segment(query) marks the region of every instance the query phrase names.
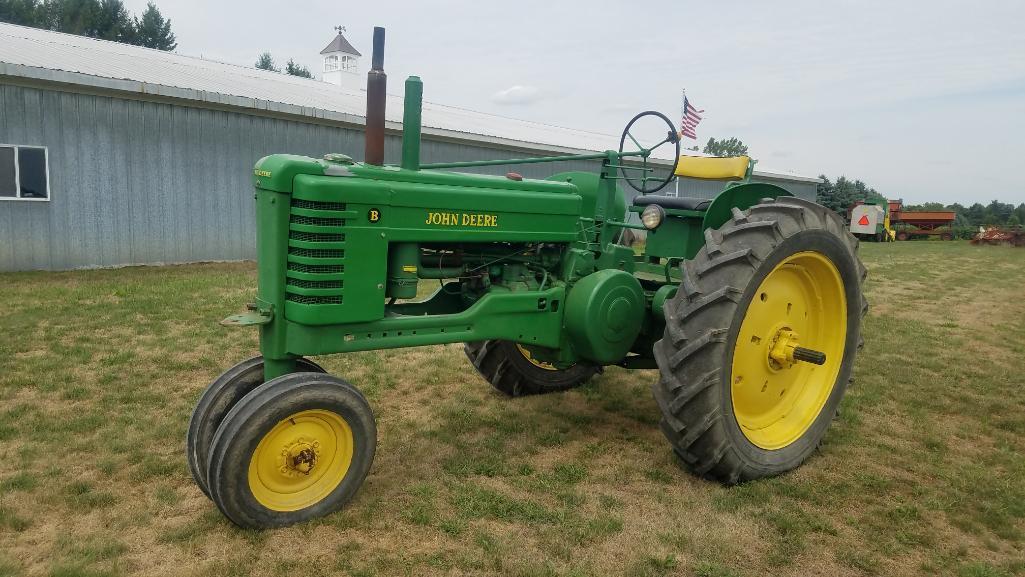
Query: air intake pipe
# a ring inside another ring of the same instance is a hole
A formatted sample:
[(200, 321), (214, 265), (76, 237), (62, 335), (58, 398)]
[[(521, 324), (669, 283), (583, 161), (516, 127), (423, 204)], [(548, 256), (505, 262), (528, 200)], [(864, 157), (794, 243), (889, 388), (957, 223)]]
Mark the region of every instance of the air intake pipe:
[(364, 162), (367, 164), (380, 166), (384, 164), (384, 134), (387, 91), (387, 77), (383, 70), (385, 33), (385, 28), (375, 26), (373, 39), (372, 66), (368, 73), (367, 88), (367, 97)]

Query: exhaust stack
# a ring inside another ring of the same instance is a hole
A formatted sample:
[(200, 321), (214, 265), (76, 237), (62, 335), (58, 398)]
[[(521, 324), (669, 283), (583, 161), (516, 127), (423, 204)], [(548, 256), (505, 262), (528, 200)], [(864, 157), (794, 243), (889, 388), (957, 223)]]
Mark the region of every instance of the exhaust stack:
[(385, 29), (381, 27), (375, 27), (373, 38), (372, 65), (368, 73), (367, 88), (367, 98), (364, 163), (379, 166), (384, 164), (384, 137), (387, 77), (383, 69), (384, 55)]

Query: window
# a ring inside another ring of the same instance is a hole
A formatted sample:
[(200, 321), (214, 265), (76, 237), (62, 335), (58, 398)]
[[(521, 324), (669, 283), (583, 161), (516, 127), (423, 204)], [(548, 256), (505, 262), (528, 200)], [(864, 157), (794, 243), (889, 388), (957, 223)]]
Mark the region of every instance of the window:
[(0, 200), (49, 200), (48, 158), (46, 147), (13, 145), (0, 145)]
[(325, 58), (324, 63), (324, 71), (327, 72), (337, 71), (339, 68), (338, 55), (330, 55)]
[(356, 71), (357, 66), (356, 63), (357, 63), (356, 58), (349, 56), (343, 56), (342, 59), (341, 69), (348, 71)]

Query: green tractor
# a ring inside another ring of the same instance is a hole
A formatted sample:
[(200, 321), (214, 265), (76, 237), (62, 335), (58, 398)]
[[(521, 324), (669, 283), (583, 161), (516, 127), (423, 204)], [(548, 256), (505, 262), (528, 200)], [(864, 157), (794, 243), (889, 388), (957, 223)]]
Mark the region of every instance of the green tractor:
[[(265, 156), (255, 167), (259, 295), (245, 313), (224, 319), (223, 324), (259, 327), (261, 355), (233, 366), (207, 387), (195, 408), (188, 428), (187, 459), (196, 482), (234, 524), (256, 528), (284, 526), (334, 512), (351, 500), (363, 482), (375, 456), (377, 437), (372, 409), (357, 387), (308, 360), (307, 356), (463, 342), (468, 360), (493, 387), (510, 396), (558, 392), (582, 385), (607, 366), (660, 370), (652, 391), (662, 414), (661, 429), (684, 465), (696, 474), (731, 485), (795, 469), (815, 450), (836, 413), (851, 374), (866, 305), (861, 288), (866, 272), (856, 254), (858, 243), (835, 213), (770, 184), (752, 182), (749, 159), (681, 159), (676, 129), (666, 116), (651, 111), (637, 115), (624, 130), (619, 150), (587, 155), (436, 164), (420, 164), (422, 83), (414, 76), (406, 81), (401, 166), (383, 164), (384, 116), (383, 30), (375, 28), (373, 66), (369, 76), (365, 162), (334, 153), (319, 159), (288, 155)], [(544, 180), (450, 172), (453, 168), (572, 160), (600, 159), (600, 173), (561, 173)], [(675, 175), (732, 180), (715, 199), (673, 198), (655, 195)], [(662, 141), (644, 147), (630, 130), (641, 119), (666, 123)], [(649, 166), (653, 150), (675, 147), (676, 168), (663, 178)], [(643, 255), (618, 241), (630, 227), (648, 231)], [(419, 283), (428, 278), (441, 287), (426, 299), (415, 300)], [(628, 207), (620, 180), (642, 193)]]

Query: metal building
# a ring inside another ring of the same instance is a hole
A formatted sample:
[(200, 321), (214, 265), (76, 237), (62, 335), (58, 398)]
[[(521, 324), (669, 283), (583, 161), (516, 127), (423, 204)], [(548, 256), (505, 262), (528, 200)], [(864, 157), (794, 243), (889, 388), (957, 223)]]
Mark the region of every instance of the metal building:
[[(0, 271), (48, 270), (142, 264), (251, 259), (255, 257), (255, 228), (250, 177), (253, 164), (263, 155), (282, 152), (319, 156), (327, 152), (344, 152), (360, 160), (365, 94), (347, 78), (335, 83), (295, 77), (160, 51), (0, 23)], [(422, 157), (424, 163), (588, 152), (618, 147), (618, 137), (527, 122), (425, 102)], [(757, 169), (755, 179), (777, 183), (799, 196), (813, 199), (818, 179)], [(402, 97), (389, 95), (386, 152), (388, 163), (399, 160)], [(498, 167), (491, 172), (515, 170), (527, 177), (542, 178), (562, 170), (596, 170), (597, 163), (579, 161), (540, 166)], [(680, 195), (709, 197), (721, 190), (721, 183), (680, 179)], [(325, 55), (325, 74), (332, 56), (330, 44)], [(324, 74), (325, 79), (346, 75)]]

